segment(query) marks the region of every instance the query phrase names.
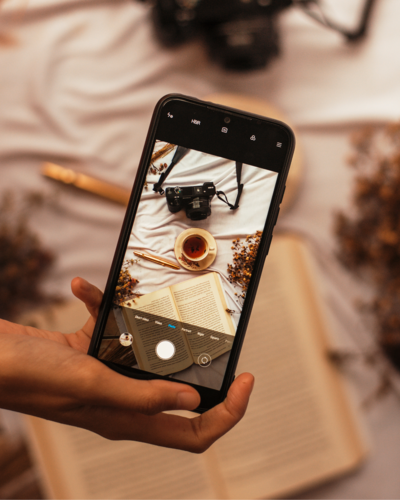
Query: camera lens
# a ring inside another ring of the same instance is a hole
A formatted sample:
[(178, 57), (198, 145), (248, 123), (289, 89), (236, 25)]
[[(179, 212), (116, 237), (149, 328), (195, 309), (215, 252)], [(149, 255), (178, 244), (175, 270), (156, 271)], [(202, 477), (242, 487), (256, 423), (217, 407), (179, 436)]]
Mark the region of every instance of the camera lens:
[(225, 117), (224, 120), (224, 122), (228, 124), (228, 122), (229, 124), (231, 120), (230, 117)]

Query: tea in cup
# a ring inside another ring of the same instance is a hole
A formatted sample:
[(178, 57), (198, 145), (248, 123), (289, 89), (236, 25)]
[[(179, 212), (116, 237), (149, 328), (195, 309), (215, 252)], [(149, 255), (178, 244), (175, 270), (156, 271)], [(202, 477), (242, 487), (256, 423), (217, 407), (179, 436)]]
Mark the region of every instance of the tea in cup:
[(182, 251), (184, 255), (188, 260), (198, 262), (206, 258), (209, 252), (209, 247), (208, 243), (205, 238), (199, 235), (193, 234), (186, 237), (183, 242), (182, 247)]

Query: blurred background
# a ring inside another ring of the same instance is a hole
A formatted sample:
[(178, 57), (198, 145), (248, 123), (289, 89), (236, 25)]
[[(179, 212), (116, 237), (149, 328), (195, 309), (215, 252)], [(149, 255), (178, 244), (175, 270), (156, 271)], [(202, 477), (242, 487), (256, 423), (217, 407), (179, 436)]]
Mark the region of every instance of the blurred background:
[[(369, 241), (379, 240), (382, 230), (339, 225), (337, 213), (362, 218), (363, 205), (352, 203), (359, 175), (368, 175), (389, 150), (396, 157), (400, 143), (395, 131), (389, 138), (382, 130), (400, 118), (399, 2), (395, 0), (325, 0), (318, 2), (251, 0), (223, 3), (203, 1), (208, 10), (199, 11), (201, 2), (186, 0), (148, 3), (131, 0), (7, 0), (0, 6), (0, 224), (1, 317), (15, 319), (29, 308), (46, 306), (49, 302), (71, 299), (70, 281), (80, 275), (103, 290), (124, 215), (124, 200), (117, 202), (73, 188), (43, 175), (43, 163), (50, 162), (125, 188), (132, 186), (153, 108), (160, 97), (171, 92), (211, 99), (284, 119), (295, 129), (298, 146), (294, 172), (288, 183), (288, 195), (275, 232), (300, 234), (312, 257), (321, 297), (331, 326), (331, 343), (370, 441), (370, 455), (356, 471), (300, 494), (302, 498), (397, 498), (400, 494), (398, 467), (400, 460), (400, 384), (398, 372), (379, 349), (383, 337), (382, 310), (389, 303), (392, 344), (389, 353), (396, 349), (399, 309), (397, 284), (385, 305), (373, 301), (377, 290), (387, 289), (385, 280), (374, 277), (374, 260), (345, 259), (368, 232)], [(32, 429), (20, 415), (0, 411), (0, 498), (47, 498), (45, 467), (31, 451)], [(383, 224), (391, 259), (375, 253), (376, 262), (384, 260), (394, 269), (400, 243), (395, 235), (389, 243), (388, 231), (396, 235), (396, 217), (389, 230), (378, 216), (385, 199), (377, 192), (374, 199), (378, 220), (373, 224)], [(377, 144), (364, 171), (351, 169), (349, 158), (355, 152), (368, 155), (361, 137)], [(365, 9), (370, 3), (372, 7), (365, 36), (351, 41)], [(32, 264), (28, 270), (25, 257), (11, 250), (20, 247), (23, 238), (30, 247)], [(159, 474), (156, 447), (150, 482)], [(25, 230), (17, 236), (10, 228), (21, 224)], [(363, 301), (374, 305), (366, 309), (357, 306)], [(130, 498), (140, 498), (133, 488)], [(249, 23), (239, 27), (238, 19)]]

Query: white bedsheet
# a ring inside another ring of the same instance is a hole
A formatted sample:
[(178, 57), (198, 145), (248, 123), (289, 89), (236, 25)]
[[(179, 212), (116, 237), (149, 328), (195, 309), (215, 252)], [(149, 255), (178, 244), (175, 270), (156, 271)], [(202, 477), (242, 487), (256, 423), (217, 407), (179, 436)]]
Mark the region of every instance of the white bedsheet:
[[(154, 38), (147, 6), (129, 0), (79, 2), (75, 0), (32, 0), (27, 4), (21, 1), (10, 0), (5, 3), (0, 20), (0, 33), (12, 35), (15, 44), (0, 47), (0, 162), (2, 187), (35, 188), (51, 193), (58, 189), (53, 183), (40, 177), (39, 170), (40, 161), (52, 159), (65, 163), (80, 162), (82, 171), (128, 186), (132, 183), (152, 110), (159, 97), (170, 92), (180, 92), (200, 97), (215, 91), (237, 91), (263, 97), (282, 108), (297, 127), (350, 123), (366, 120), (383, 120), (398, 117), (400, 97), (400, 70), (395, 49), (399, 37), (396, 20), (399, 4), (396, 0), (378, 2), (369, 38), (359, 46), (348, 46), (335, 34), (325, 30), (294, 9), (281, 17), (283, 55), (265, 70), (244, 74), (225, 72), (207, 59), (205, 48), (196, 42), (174, 49), (163, 49)], [(99, 285), (103, 285), (122, 218), (122, 209), (89, 196), (60, 189), (58, 197), (60, 208), (56, 214), (43, 214), (37, 224), (46, 242), (60, 255), (50, 285), (63, 293), (68, 293), (68, 283), (75, 274), (84, 274)], [(344, 13), (355, 2), (340, 2)]]
[[(53, 159), (62, 163), (80, 162), (82, 171), (128, 186), (132, 184), (153, 107), (160, 96), (170, 92), (179, 92), (201, 97), (212, 92), (238, 92), (264, 98), (283, 110), (298, 130), (298, 139), (302, 142), (307, 170), (299, 197), (291, 212), (280, 220), (277, 229), (289, 228), (301, 232), (307, 239), (316, 258), (326, 304), (336, 325), (334, 341), (363, 348), (371, 339), (352, 306), (351, 298), (363, 289), (336, 264), (333, 258), (332, 212), (347, 205), (352, 175), (345, 166), (345, 157), (348, 152), (347, 138), (354, 124), (385, 121), (399, 118), (400, 94), (399, 28), (400, 0), (381, 0), (377, 2), (368, 39), (355, 46), (346, 45), (339, 35), (325, 30), (295, 10), (288, 11), (281, 18), (283, 55), (265, 70), (244, 74), (225, 72), (207, 59), (204, 49), (197, 41), (175, 49), (162, 49), (154, 39), (147, 6), (127, 0), (30, 0), (22, 15), (21, 8), (25, 1), (6, 0), (0, 19), (0, 33), (14, 36), (14, 45), (0, 47), (0, 190), (11, 188), (20, 191), (34, 187), (58, 198), (58, 209), (44, 210), (34, 218), (34, 226), (46, 244), (57, 253), (58, 259), (46, 286), (65, 295), (69, 295), (69, 280), (81, 274), (103, 288), (123, 217), (123, 208), (85, 194), (71, 191), (42, 178), (39, 172), (41, 161)], [(312, 495), (318, 498), (397, 498), (400, 494), (397, 465), (400, 461), (400, 401), (390, 395), (366, 414), (372, 434), (373, 452), (366, 466), (358, 473), (320, 489)], [(378, 382), (368, 377), (368, 369), (361, 367), (354, 383), (359, 399)], [(344, 17), (360, 0), (329, 0)]]

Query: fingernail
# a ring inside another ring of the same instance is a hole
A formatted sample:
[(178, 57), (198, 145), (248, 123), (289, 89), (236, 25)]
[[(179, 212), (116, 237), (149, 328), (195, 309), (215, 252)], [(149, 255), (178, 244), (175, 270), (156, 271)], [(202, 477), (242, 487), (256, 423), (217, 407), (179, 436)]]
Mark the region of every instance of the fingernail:
[(186, 391), (178, 393), (177, 399), (178, 409), (193, 409), (197, 407), (199, 405), (200, 401), (199, 395), (195, 393)]

